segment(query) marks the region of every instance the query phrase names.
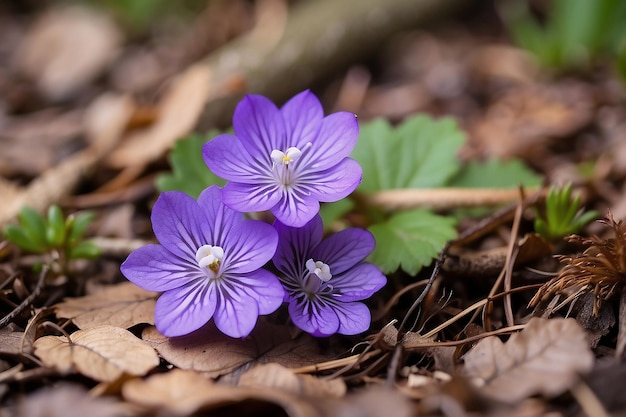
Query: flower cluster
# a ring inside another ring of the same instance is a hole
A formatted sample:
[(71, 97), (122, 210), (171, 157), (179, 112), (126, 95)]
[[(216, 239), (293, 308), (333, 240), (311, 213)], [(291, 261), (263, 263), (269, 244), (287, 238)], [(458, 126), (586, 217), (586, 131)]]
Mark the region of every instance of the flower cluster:
[[(371, 319), (367, 306), (361, 302), (385, 285), (387, 279), (376, 267), (363, 261), (375, 247), (373, 236), (367, 231), (353, 228), (344, 230), (323, 240), (323, 224), (318, 214), (320, 202), (337, 201), (353, 192), (361, 180), (361, 169), (357, 162), (348, 157), (358, 138), (358, 125), (354, 114), (341, 112), (324, 117), (321, 103), (312, 93), (306, 91), (297, 95), (279, 109), (265, 97), (249, 95), (237, 106), (233, 119), (235, 135), (220, 135), (203, 146), (203, 158), (213, 172), (229, 181), (223, 189), (213, 185), (202, 192), (197, 201), (181, 192), (163, 192), (155, 203), (151, 217), (154, 233), (160, 244), (147, 245), (130, 254), (121, 267), (122, 273), (135, 284), (149, 290), (162, 292), (155, 307), (155, 322), (159, 331), (168, 337), (184, 335), (200, 328), (213, 318), (217, 328), (231, 337), (245, 337), (253, 330), (259, 315), (271, 314), (286, 300), (294, 324), (311, 335), (356, 334), (368, 330)], [(277, 219), (273, 227), (261, 221), (244, 219), (243, 212), (270, 210)], [(262, 267), (271, 259), (280, 274), (279, 278)]]

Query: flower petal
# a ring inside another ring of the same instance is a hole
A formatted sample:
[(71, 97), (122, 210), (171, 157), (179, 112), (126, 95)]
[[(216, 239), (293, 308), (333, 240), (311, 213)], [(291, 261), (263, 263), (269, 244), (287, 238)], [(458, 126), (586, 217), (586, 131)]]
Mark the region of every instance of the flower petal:
[(375, 242), (373, 235), (369, 231), (359, 228), (348, 228), (331, 235), (320, 243), (311, 253), (314, 260), (320, 260), (329, 265), (334, 276), (347, 270), (363, 260), (374, 250)]
[(236, 285), (240, 292), (244, 292), (256, 301), (258, 307), (258, 311), (260, 315), (270, 314), (277, 310), (284, 300), (284, 289), (275, 275), (263, 269), (260, 269), (251, 273), (236, 275), (235, 274), (228, 276), (228, 281), (234, 286)]
[(281, 200), (270, 210), (282, 224), (294, 227), (302, 227), (314, 217), (319, 211), (320, 205), (317, 199), (313, 196), (300, 191), (295, 188), (291, 188), (293, 189), (283, 192)]
[(202, 148), (202, 156), (209, 169), (216, 175), (230, 181), (249, 183), (254, 183), (260, 180), (271, 180), (271, 161), (269, 158), (270, 154), (261, 160), (256, 160), (251, 156), (238, 137), (227, 134), (222, 134), (205, 143)]
[(232, 287), (226, 283), (222, 283), (219, 288), (217, 295), (217, 301), (219, 305), (215, 312), (214, 317), (215, 323), (218, 329), (225, 334), (234, 338), (239, 338), (248, 336), (253, 329), (257, 321), (259, 313), (258, 304), (255, 297), (251, 296), (245, 292), (243, 288), (237, 285)]
[(300, 183), (305, 184), (301, 187), (308, 191), (321, 202), (334, 202), (346, 197), (354, 191), (362, 180), (362, 170), (358, 162), (350, 158), (345, 158), (338, 164), (332, 168), (319, 172), (306, 174), (299, 178)]
[(160, 244), (175, 255), (185, 260), (195, 263), (195, 254), (198, 248), (205, 244), (210, 244), (210, 236), (213, 229), (204, 212), (193, 198), (182, 192), (176, 191), (168, 191), (161, 194), (153, 206), (151, 220), (154, 233)]
[(225, 185), (222, 195), (224, 204), (237, 211), (244, 212), (263, 211), (268, 210), (277, 205), (281, 199), (282, 193), (276, 184), (249, 184), (230, 182)]
[(276, 221), (274, 225), (279, 237), (277, 250), (272, 260), (277, 269), (281, 272), (289, 279), (293, 281), (298, 280), (305, 269), (305, 262), (307, 261), (312, 249), (319, 244), (323, 236), (323, 225), (321, 216), (317, 215), (301, 228), (296, 228), (284, 225), (280, 221)]
[(226, 244), (233, 233), (232, 230), (246, 221), (243, 214), (228, 207), (223, 202), (223, 190), (214, 184), (202, 191), (198, 198), (198, 203), (208, 220), (209, 224), (209, 229), (205, 231), (205, 235), (208, 235), (209, 240), (203, 244), (217, 245), (222, 247)]
[(332, 167), (350, 155), (357, 141), (359, 133), (359, 129), (356, 115), (348, 112), (338, 112), (329, 115), (323, 119), (320, 129), (308, 152), (303, 155), (298, 164), (304, 172), (325, 170)]
[(324, 117), (322, 105), (316, 96), (308, 90), (298, 94), (289, 100), (280, 110), (283, 116), (288, 140), (288, 146), (293, 146), (302, 149), (306, 143), (311, 142), (316, 138), (321, 127)]
[(365, 304), (357, 302), (352, 303), (338, 303), (333, 306), (335, 314), (338, 316), (340, 324), (339, 328), (337, 332), (346, 335), (355, 335), (363, 332), (369, 329), (371, 322), (371, 313)]
[(340, 327), (340, 322), (339, 318), (332, 307), (316, 302), (319, 300), (311, 301), (302, 296), (301, 301), (293, 301), (289, 303), (288, 309), (293, 323), (298, 327), (314, 336), (328, 336), (336, 333)]
[(349, 302), (363, 300), (368, 298), (385, 285), (387, 281), (386, 277), (382, 273), (375, 265), (368, 263), (362, 263), (342, 274), (335, 275), (330, 279), (333, 286), (335, 299), (342, 302)]
[(166, 291), (183, 286), (194, 280), (204, 277), (203, 272), (199, 270), (197, 262), (193, 263), (173, 255), (161, 245), (151, 244), (142, 247), (132, 252), (122, 264), (120, 268), (123, 275), (130, 281), (138, 286), (151, 291)]
[(216, 308), (216, 303), (215, 290), (213, 286), (207, 284), (207, 280), (196, 280), (176, 289), (164, 292), (157, 301), (155, 308), (155, 324), (160, 333), (168, 337), (179, 336), (190, 333), (198, 329), (208, 322), (213, 315)]
[(271, 161), (270, 157), (271, 151), (275, 149), (283, 150), (290, 146), (286, 142), (286, 133), (282, 115), (273, 102), (263, 96), (257, 95), (247, 95), (236, 107), (233, 118), (233, 127), (236, 135), (241, 141), (243, 146), (254, 159), (261, 161), (267, 160), (268, 166), (271, 167)]
[(231, 230), (227, 240), (225, 239), (224, 249), (228, 256), (224, 260), (227, 266), (226, 272), (245, 273), (251, 272), (260, 268), (268, 262), (275, 253), (278, 242), (278, 234), (274, 228), (268, 224), (260, 221), (252, 220), (247, 220)]

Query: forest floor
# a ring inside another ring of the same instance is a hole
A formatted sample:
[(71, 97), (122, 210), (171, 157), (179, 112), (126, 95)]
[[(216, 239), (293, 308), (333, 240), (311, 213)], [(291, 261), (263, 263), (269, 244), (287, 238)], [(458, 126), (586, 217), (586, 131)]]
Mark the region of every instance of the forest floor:
[[(217, 333), (213, 323), (182, 338), (167, 339), (154, 328), (154, 307), (158, 294), (135, 287), (120, 273), (120, 265), (133, 250), (155, 241), (149, 212), (159, 194), (156, 179), (171, 171), (169, 153), (178, 138), (229, 127), (234, 105), (255, 83), (240, 74), (214, 82), (196, 63), (251, 33), (270, 38), (281, 15), (288, 20), (295, 1), (233, 1), (189, 2), (191, 8), (147, 21), (51, 2), (6, 2), (0, 12), (0, 227), (16, 223), (20, 209), (27, 205), (44, 214), (54, 204), (66, 214), (90, 211), (94, 216), (85, 234), (102, 252), (96, 258), (67, 260), (64, 252), (52, 249), (39, 255), (0, 238), (0, 416), (286, 415), (291, 417), (448, 415), (453, 416), (625, 415), (626, 291), (626, 228), (620, 220), (626, 218), (626, 112), (624, 84), (607, 65), (598, 64), (583, 70), (554, 73), (539, 66), (529, 53), (513, 45), (497, 9), (489, 2), (481, 2), (429, 24), (392, 34), (364, 56), (308, 84), (329, 113), (342, 110), (356, 113), (362, 126), (380, 117), (395, 125), (417, 114), (453, 118), (466, 139), (456, 155), (460, 164), (487, 160), (518, 161), (542, 180), (543, 187), (512, 187), (495, 208), (488, 187), (469, 197), (455, 188), (438, 187), (446, 204), (416, 203), (440, 214), (454, 215), (457, 235), (412, 275), (400, 269), (387, 273), (387, 285), (366, 302), (374, 317), (368, 333), (352, 336), (312, 337), (290, 325), (285, 309), (262, 318), (249, 338), (235, 339)], [(547, 186), (571, 184), (586, 210), (596, 210), (601, 221), (591, 221), (574, 238), (549, 241), (535, 234), (534, 221), (545, 205)], [(369, 225), (354, 210), (335, 222), (333, 228)], [(273, 98), (280, 105), (287, 99), (282, 92)]]

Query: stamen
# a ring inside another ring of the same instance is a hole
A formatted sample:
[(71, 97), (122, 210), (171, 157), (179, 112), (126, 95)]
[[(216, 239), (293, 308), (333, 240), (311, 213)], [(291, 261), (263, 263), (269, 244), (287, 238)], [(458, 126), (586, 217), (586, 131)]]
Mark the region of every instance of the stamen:
[(210, 270), (216, 275), (218, 274), (220, 265), (222, 260), (224, 256), (224, 250), (219, 246), (203, 245), (197, 250), (196, 255), (196, 259), (198, 263), (201, 268), (206, 268)]
[(306, 267), (310, 273), (315, 275), (323, 282), (328, 282), (332, 278), (332, 274), (331, 274), (329, 265), (326, 264), (320, 261), (313, 261), (313, 259), (306, 260)]
[(289, 147), (285, 152), (275, 149), (271, 152), (271, 157), (275, 164), (280, 165), (287, 165), (291, 162), (293, 162), (300, 158), (302, 152), (296, 147)]

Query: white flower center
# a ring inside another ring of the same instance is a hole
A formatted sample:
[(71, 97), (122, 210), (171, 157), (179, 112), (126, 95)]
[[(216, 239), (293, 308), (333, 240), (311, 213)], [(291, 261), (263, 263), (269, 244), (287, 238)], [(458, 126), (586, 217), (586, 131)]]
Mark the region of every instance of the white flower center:
[(224, 256), (224, 252), (223, 248), (219, 246), (203, 245), (197, 250), (196, 255), (196, 259), (198, 263), (201, 268), (206, 268), (212, 272), (216, 276), (218, 274), (221, 262)]
[(276, 165), (286, 165), (299, 159), (303, 152), (296, 147), (290, 147), (285, 152), (275, 149), (272, 151), (270, 156)]
[(315, 261), (312, 259), (306, 260), (306, 267), (310, 273), (315, 275), (323, 282), (328, 282), (332, 278), (332, 274), (331, 274), (329, 265), (326, 264), (320, 261)]

